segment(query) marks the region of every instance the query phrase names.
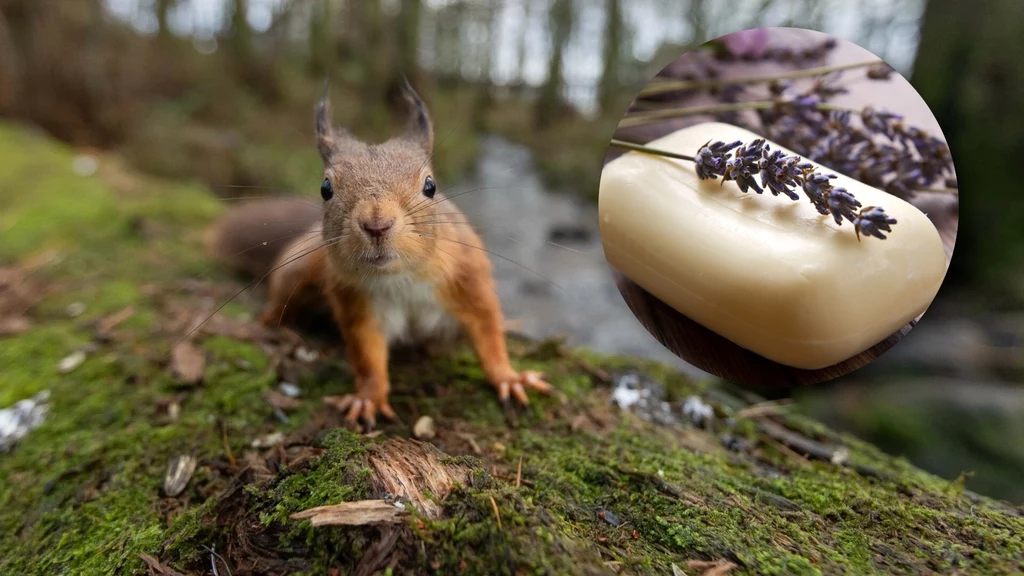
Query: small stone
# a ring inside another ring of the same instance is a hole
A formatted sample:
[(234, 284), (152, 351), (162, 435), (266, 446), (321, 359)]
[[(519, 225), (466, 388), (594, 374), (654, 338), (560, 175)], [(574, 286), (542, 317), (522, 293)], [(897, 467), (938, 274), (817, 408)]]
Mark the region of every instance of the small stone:
[(294, 384), (287, 382), (281, 382), (278, 387), (281, 393), (289, 397), (294, 398), (299, 396), (301, 392), (300, 388)]
[(712, 407), (697, 396), (690, 396), (685, 401), (682, 409), (683, 415), (689, 419), (695, 426), (701, 426), (713, 419), (714, 411)]
[(74, 157), (72, 161), (72, 169), (77, 175), (84, 176), (92, 176), (97, 172), (99, 164), (97, 159), (95, 156), (87, 154), (79, 154)]
[(72, 318), (77, 317), (84, 313), (86, 309), (86, 305), (81, 302), (73, 302), (67, 306), (65, 310), (67, 315)]
[(79, 350), (62, 359), (58, 364), (57, 369), (60, 374), (67, 374), (74, 370), (84, 363), (86, 356), (85, 351)]
[(181, 455), (171, 461), (168, 468), (164, 483), (164, 492), (169, 497), (176, 497), (182, 493), (193, 475), (197, 465), (197, 461), (195, 457), (190, 455)]
[(429, 416), (421, 416), (416, 422), (413, 428), (414, 436), (419, 439), (428, 439), (433, 438), (436, 434), (436, 428), (434, 420)]
[(0, 453), (5, 452), (10, 449), (33, 429), (41, 425), (44, 421), (49, 409), (48, 401), (49, 397), (49, 390), (44, 390), (32, 397), (16, 402), (13, 406), (0, 410)]
[(507, 450), (506, 449), (505, 445), (499, 442), (494, 442), (492, 445), (492, 449), (497, 452), (499, 453), (503, 453)]
[(318, 351), (308, 349), (302, 346), (295, 348), (294, 357), (301, 362), (310, 363), (316, 361), (319, 356)]
[(274, 432), (262, 436), (252, 441), (251, 446), (254, 448), (268, 448), (279, 444), (283, 441), (285, 436), (282, 432)]

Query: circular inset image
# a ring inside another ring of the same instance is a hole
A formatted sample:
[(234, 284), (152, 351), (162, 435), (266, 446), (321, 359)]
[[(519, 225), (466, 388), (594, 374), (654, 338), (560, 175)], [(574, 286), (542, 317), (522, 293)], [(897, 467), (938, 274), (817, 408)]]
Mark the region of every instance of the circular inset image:
[(617, 128), (602, 175), (599, 199), (600, 230), (605, 253), (626, 303), (654, 337), (681, 358), (706, 372), (745, 384), (785, 386), (821, 382), (862, 367), (892, 347), (915, 325), (934, 298), (948, 269), (958, 226), (958, 189), (951, 154), (933, 114), (908, 82), (880, 59), (856, 45), (816, 32), (785, 27), (734, 32), (685, 54), (661, 71), (638, 95)]

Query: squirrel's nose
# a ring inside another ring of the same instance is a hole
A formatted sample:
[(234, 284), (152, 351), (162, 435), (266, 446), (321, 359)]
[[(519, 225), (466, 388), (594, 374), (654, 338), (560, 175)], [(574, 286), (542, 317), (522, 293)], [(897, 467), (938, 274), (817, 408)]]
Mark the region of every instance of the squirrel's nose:
[(375, 218), (375, 219), (363, 221), (360, 224), (362, 229), (370, 238), (377, 239), (382, 237), (391, 229), (395, 222), (394, 218), (384, 220), (386, 219)]

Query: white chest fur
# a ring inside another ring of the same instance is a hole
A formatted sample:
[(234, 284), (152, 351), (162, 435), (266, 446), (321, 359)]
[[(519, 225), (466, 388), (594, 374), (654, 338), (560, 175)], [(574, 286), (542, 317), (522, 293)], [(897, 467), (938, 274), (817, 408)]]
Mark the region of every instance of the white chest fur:
[(437, 297), (436, 285), (428, 281), (420, 280), (409, 275), (398, 274), (378, 277), (367, 282), (366, 286), (371, 296), (372, 304), (379, 326), (389, 343), (408, 342), (421, 343), (428, 340), (450, 338), (456, 335), (458, 328), (457, 322), (444, 308)]

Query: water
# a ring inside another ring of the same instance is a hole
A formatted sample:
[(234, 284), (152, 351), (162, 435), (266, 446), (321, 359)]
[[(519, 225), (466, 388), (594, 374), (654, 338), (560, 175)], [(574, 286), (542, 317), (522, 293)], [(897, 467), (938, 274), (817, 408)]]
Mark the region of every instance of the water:
[(629, 310), (613, 282), (600, 241), (596, 206), (573, 195), (549, 190), (535, 170), (530, 150), (492, 135), (483, 140), (475, 169), (469, 179), (453, 189), (452, 194), (482, 188), (479, 192), (470, 192), (454, 200), (475, 225), (492, 256), (499, 293), (506, 316), (515, 322), (517, 331), (536, 337), (566, 336), (571, 345), (588, 347), (600, 352), (627, 354), (665, 361), (697, 375), (701, 373), (681, 361), (652, 337)]

